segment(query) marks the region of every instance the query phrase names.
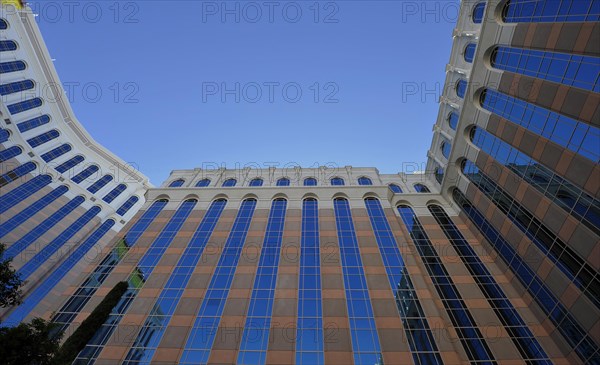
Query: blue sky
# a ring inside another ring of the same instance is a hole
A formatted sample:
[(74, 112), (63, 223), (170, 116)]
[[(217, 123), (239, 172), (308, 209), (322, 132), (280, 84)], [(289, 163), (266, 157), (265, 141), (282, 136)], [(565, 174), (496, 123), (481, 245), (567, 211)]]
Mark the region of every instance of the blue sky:
[(127, 162), (132, 162), (158, 186), (172, 170), (220, 165), (230, 167), (277, 165), (282, 166), (375, 166), (384, 174), (403, 171), (403, 163), (424, 163), (438, 109), (437, 98), (443, 85), (458, 7), (458, 1), (398, 1), (318, 2), (318, 12), (314, 1), (284, 2), (141, 1), (137, 2), (30, 2), (62, 82), (66, 85), (76, 116), (96, 140)]

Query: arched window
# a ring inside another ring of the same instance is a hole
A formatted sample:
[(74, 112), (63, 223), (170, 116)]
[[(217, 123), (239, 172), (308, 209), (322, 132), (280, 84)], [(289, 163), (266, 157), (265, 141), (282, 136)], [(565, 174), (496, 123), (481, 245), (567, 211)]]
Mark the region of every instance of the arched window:
[(28, 140), (27, 141), (32, 148), (33, 148), (37, 147), (54, 139), (58, 138), (60, 134), (57, 130), (51, 130)]
[(395, 184), (391, 184), (390, 183), (389, 188), (393, 193), (398, 194), (403, 193), (402, 189), (397, 185)]
[(421, 193), (430, 193), (430, 191), (428, 187), (422, 184), (418, 183), (419, 184), (415, 184), (414, 187), (416, 191), (416, 192)]
[(109, 175), (105, 175), (89, 187), (86, 189), (92, 193), (96, 193), (114, 179), (113, 176)]
[(78, 165), (84, 161), (84, 157), (79, 155), (78, 155), (65, 162), (57, 167), (56, 166), (56, 170), (60, 173), (64, 173), (74, 167)]
[(68, 144), (64, 144), (48, 152), (41, 155), (42, 158), (45, 162), (49, 162), (71, 151), (72, 147)]
[(457, 82), (455, 87), (457, 96), (463, 99), (464, 99), (466, 93), (467, 87), (467, 81), (462, 79)]
[(2, 40), (4, 41), (0, 41), (0, 52), (9, 51), (13, 51), (17, 49), (17, 45), (14, 41), (10, 40)]
[(180, 187), (184, 185), (185, 181), (186, 180), (180, 179), (179, 179), (170, 183), (168, 187)]
[(222, 187), (235, 187), (237, 183), (237, 180), (232, 178), (230, 179), (228, 179), (223, 182)]
[(464, 58), (466, 62), (471, 63), (473, 62), (475, 54), (476, 49), (476, 45), (475, 43), (471, 43), (467, 45), (464, 52)]
[(600, 9), (596, 0), (551, 1), (512, 0), (509, 0), (505, 5), (502, 14), (503, 21), (508, 23), (545, 22), (580, 22), (589, 21), (591, 22), (600, 20)]
[(448, 116), (448, 123), (451, 129), (456, 130), (458, 123), (459, 119), (459, 115), (457, 113), (453, 112), (451, 112)]
[(114, 199), (115, 199), (127, 189), (127, 186), (124, 184), (119, 184), (119, 185), (106, 195), (103, 197), (103, 201), (107, 202), (105, 203), (110, 203), (114, 201)]
[(9, 137), (10, 137), (10, 133), (8, 130), (2, 129), (0, 127), (0, 143), (4, 143), (4, 142), (8, 141)]
[(332, 186), (341, 186), (345, 185), (344, 179), (343, 179), (339, 177), (335, 177), (331, 179), (330, 182)]
[(139, 200), (140, 199), (136, 196), (132, 196), (117, 210), (117, 214), (121, 216), (124, 216)]
[(436, 181), (440, 184), (442, 184), (443, 179), (444, 175), (444, 169), (440, 166), (438, 166), (435, 171), (435, 177)]
[(24, 164), (0, 176), (0, 187), (6, 186), (7, 184), (20, 178), (28, 173), (33, 171), (37, 168), (36, 164), (32, 162), (27, 162), (29, 163)]
[(452, 147), (450, 142), (444, 140), (441, 144), (440, 148), (443, 156), (447, 159), (449, 158), (451, 150), (451, 146)]
[(72, 181), (79, 184), (94, 174), (99, 171), (99, 167), (95, 165), (93, 165), (88, 167), (78, 174), (72, 178)]
[(8, 104), (8, 109), (11, 114), (16, 114), (29, 110), (42, 106), (43, 103), (41, 98), (35, 98), (27, 100), (21, 102), (9, 105)]
[(254, 178), (256, 179), (252, 179), (249, 184), (250, 187), (259, 187), (263, 185), (263, 180), (260, 178)]
[(21, 80), (23, 81), (12, 82), (12, 83), (0, 85), (0, 95), (7, 95), (33, 89), (34, 85), (33, 81), (29, 80)]
[(477, 24), (483, 23), (482, 22), (484, 17), (485, 7), (485, 2), (480, 2), (475, 5), (473, 9), (472, 14), (473, 22)]
[(210, 179), (206, 178), (197, 182), (195, 186), (198, 187), (208, 187), (210, 185), (211, 181)]
[(371, 186), (372, 184), (372, 182), (370, 178), (366, 177), (360, 177), (358, 180), (359, 185), (366, 186)]
[(18, 146), (14, 146), (2, 151), (0, 151), (0, 163), (4, 162), (21, 154), (22, 153), (22, 149)]
[(7, 29), (8, 28), (8, 24), (5, 19), (1, 19), (0, 17), (0, 29), (3, 30)]
[(12, 72), (21, 71), (26, 69), (26, 64), (22, 61), (10, 61), (8, 62), (4, 62), (0, 63), (0, 74), (8, 73)]
[(290, 186), (290, 180), (287, 178), (281, 178), (277, 181), (276, 186)]
[(50, 122), (50, 117), (47, 115), (43, 115), (20, 123), (17, 126), (20, 132), (25, 132), (46, 124)]
[(304, 179), (303, 185), (306, 186), (317, 186), (317, 180), (314, 178), (311, 177), (309, 178)]
[(52, 181), (52, 177), (49, 175), (38, 175), (24, 183), (2, 196), (2, 198), (0, 201), (0, 214), (5, 213), (9, 209), (50, 184)]

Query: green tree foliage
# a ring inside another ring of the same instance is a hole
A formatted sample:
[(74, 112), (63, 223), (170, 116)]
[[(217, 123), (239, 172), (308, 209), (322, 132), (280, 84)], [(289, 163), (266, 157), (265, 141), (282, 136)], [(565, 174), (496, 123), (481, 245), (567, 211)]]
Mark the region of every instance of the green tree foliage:
[(0, 307), (5, 308), (5, 307), (19, 305), (22, 299), (22, 293), (20, 287), (24, 284), (15, 270), (11, 268), (12, 259), (4, 259), (5, 246), (0, 243)]
[(128, 288), (128, 282), (120, 282), (114, 287), (102, 301), (84, 321), (74, 333), (67, 339), (54, 359), (52, 363), (56, 365), (62, 365), (71, 364), (79, 353), (86, 345), (94, 335), (106, 321), (111, 312)]
[(34, 318), (30, 324), (22, 323), (15, 327), (0, 327), (0, 363), (8, 365), (44, 365), (51, 364), (51, 360), (54, 354), (58, 351), (60, 342), (61, 336), (51, 336), (50, 334), (56, 325), (40, 318)]

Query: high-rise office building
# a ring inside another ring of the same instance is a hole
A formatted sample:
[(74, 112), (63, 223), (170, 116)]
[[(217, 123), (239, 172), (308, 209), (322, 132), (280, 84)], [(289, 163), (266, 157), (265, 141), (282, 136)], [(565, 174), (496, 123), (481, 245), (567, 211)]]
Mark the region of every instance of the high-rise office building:
[[(39, 287), (61, 293), (27, 309), (13, 308), (6, 318), (21, 319), (39, 315), (58, 323), (71, 334), (118, 282), (128, 282), (128, 288), (104, 324), (77, 357), (76, 364), (202, 364), (261, 363), (354, 364), (600, 364), (600, 166), (600, 0), (488, 0), (462, 3), (426, 172), (418, 174), (381, 174), (374, 168), (175, 170), (161, 187), (151, 189), (142, 179), (139, 211), (105, 245), (99, 258), (63, 281), (59, 289), (41, 283)], [(25, 38), (43, 44), (25, 9), (3, 19)], [(17, 215), (28, 209), (25, 205), (14, 208)], [(48, 57), (43, 52), (30, 57)]]
[(54, 302), (62, 300), (62, 291), (89, 262), (97, 261), (102, 250), (144, 203), (145, 190), (150, 186), (147, 178), (95, 142), (76, 119), (59, 80), (32, 13), (18, 1), (3, 1), (0, 16), (0, 168), (0, 241), (6, 248), (3, 258), (13, 258), (13, 266), (27, 285), (23, 286), (24, 303), (17, 309), (0, 310), (0, 319), (17, 322), (29, 315), (41, 315), (55, 307)]

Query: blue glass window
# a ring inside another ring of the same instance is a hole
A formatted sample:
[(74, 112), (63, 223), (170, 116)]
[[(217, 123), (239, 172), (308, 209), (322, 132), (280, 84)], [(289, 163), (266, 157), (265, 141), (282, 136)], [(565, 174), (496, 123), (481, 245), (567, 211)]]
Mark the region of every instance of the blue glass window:
[(42, 99), (40, 98), (34, 98), (32, 99), (31, 99), (20, 102), (14, 104), (8, 105), (8, 109), (11, 114), (16, 114), (29, 110), (39, 107), (43, 104)]
[(390, 184), (388, 187), (393, 193), (398, 194), (403, 193), (402, 189), (396, 184)]
[(119, 184), (118, 186), (113, 189), (113, 190), (103, 197), (103, 201), (107, 203), (111, 203), (128, 188), (125, 184)]
[(10, 61), (8, 62), (4, 62), (0, 63), (0, 74), (8, 73), (12, 72), (21, 71), (26, 69), (26, 64), (22, 61)]
[(10, 137), (10, 133), (8, 130), (2, 129), (0, 127), (0, 143), (4, 143), (4, 142), (8, 141), (9, 137)]
[(430, 191), (428, 187), (422, 184), (418, 183), (419, 184), (415, 184), (414, 187), (415, 191), (419, 193), (430, 193)]
[(131, 229), (126, 233), (125, 238), (120, 241), (117, 245), (102, 261), (79, 287), (71, 298), (65, 303), (57, 314), (52, 320), (59, 325), (58, 331), (64, 331), (93, 296), (97, 289), (105, 280), (115, 267), (127, 253), (130, 247), (134, 247), (141, 235), (148, 227), (162, 210), (169, 201), (162, 199), (154, 202), (133, 225)]
[(598, 347), (585, 329), (577, 323), (575, 319), (570, 313), (551, 292), (546, 285), (528, 265), (523, 259), (503, 237), (471, 203), (457, 188), (453, 190), (453, 200), (461, 207), (463, 211), (492, 246), (502, 259), (511, 269), (521, 283), (530, 293), (534, 299), (570, 345), (582, 360), (583, 363), (595, 363)]
[(101, 208), (97, 206), (94, 206), (78, 218), (40, 251), (22, 266), (17, 272), (24, 281), (31, 276), (34, 272), (50, 258), (81, 230), (94, 218), (101, 212)]
[(443, 364), (432, 332), (428, 324), (427, 319), (416, 292), (393, 233), (380, 202), (374, 198), (366, 198), (365, 203), (384, 267), (387, 275), (390, 288), (396, 300), (397, 307), (414, 360), (414, 364)]
[(264, 239), (249, 305), (245, 324), (238, 355), (237, 364), (255, 363), (255, 359), (260, 359), (260, 363), (266, 361), (271, 323), (271, 319), (275, 296), (275, 288), (277, 277), (285, 219), (287, 203), (286, 199), (276, 199), (272, 203)]
[(17, 45), (14, 41), (10, 40), (3, 40), (1, 41), (0, 42), (0, 52), (9, 51), (13, 51), (17, 49)]
[(210, 185), (211, 181), (211, 180), (206, 178), (197, 182), (196, 187), (208, 187)]
[(469, 359), (474, 362), (495, 363), (492, 353), (457, 288), (422, 225), (411, 207), (404, 205), (399, 205), (398, 210), (402, 219), (433, 282), (435, 288), (438, 293)]
[(382, 362), (381, 348), (374, 318), (374, 314), (366, 281), (363, 263), (361, 257), (351, 211), (348, 200), (338, 197), (334, 202), (334, 207), (342, 270), (351, 335), (354, 360), (355, 364), (378, 364)]
[(18, 146), (14, 146), (7, 149), (0, 151), (0, 163), (4, 162), (21, 154), (22, 153), (22, 149)]
[(459, 115), (456, 113), (453, 112), (449, 114), (448, 119), (449, 127), (450, 125), (451, 129), (456, 130), (459, 120)]
[(298, 290), (298, 311), (295, 343), (296, 357), (296, 364), (324, 364), (324, 334), (323, 321), (320, 304), (322, 300), (321, 268), (318, 200), (311, 198), (303, 200), (301, 241), (300, 248), (300, 260)]
[(471, 63), (473, 62), (475, 54), (476, 49), (476, 45), (475, 43), (471, 43), (467, 45), (464, 52), (464, 58), (466, 62)]
[(536, 134), (554, 142), (597, 163), (600, 162), (600, 129), (591, 125), (565, 116), (497, 91), (486, 88), (481, 94), (480, 103), (483, 108), (513, 123), (523, 127)]
[(235, 187), (237, 183), (237, 180), (235, 179), (228, 179), (223, 182), (222, 187)]
[(27, 141), (33, 148), (37, 147), (54, 139), (58, 138), (60, 134), (57, 130), (51, 130), (28, 140)]
[(495, 68), (563, 84), (568, 86), (572, 86), (595, 92), (600, 92), (600, 58), (583, 55), (572, 54), (499, 46), (494, 49), (491, 58), (491, 64)]
[(456, 84), (455, 88), (457, 96), (461, 98), (462, 99), (464, 99), (466, 92), (467, 88), (467, 84), (466, 80), (462, 80), (461, 78)]
[(563, 241), (529, 211), (514, 199), (491, 178), (484, 172), (480, 171), (476, 165), (468, 160), (464, 160), (462, 166), (463, 174), (507, 216), (509, 220), (527, 236), (541, 251), (544, 255), (556, 265), (567, 277), (577, 287), (600, 309), (600, 275), (586, 261), (583, 257)]
[(22, 304), (8, 316), (5, 323), (21, 323), (29, 314), (50, 292), (65, 276), (100, 240), (115, 224), (115, 220), (109, 219), (94, 231), (66, 260), (61, 263), (59, 267), (46, 277), (40, 285), (36, 287), (34, 291), (25, 298)]
[(155, 310), (150, 313), (127, 355), (124, 365), (136, 365), (140, 362), (150, 362), (160, 342), (180, 300), (183, 292), (192, 276), (192, 272), (199, 262), (203, 252), (226, 205), (226, 200), (221, 199), (213, 202), (209, 208), (170, 276), (165, 286), (162, 290), (154, 306)]
[(511, 339), (525, 361), (531, 361), (537, 364), (544, 364), (551, 365), (552, 363), (530, 329), (513, 306), (494, 277), (489, 271), (470, 244), (443, 209), (437, 205), (427, 206), (437, 222), (467, 268), (492, 308), (503, 324)]
[(42, 159), (47, 162), (53, 161), (55, 159), (71, 151), (72, 147), (68, 144), (64, 144), (52, 150), (41, 155)]
[(92, 193), (96, 193), (114, 179), (113, 176), (109, 175), (105, 175), (89, 187), (86, 189)]
[(22, 252), (35, 242), (44, 234), (56, 225), (56, 224), (82, 204), (86, 200), (81, 196), (77, 196), (52, 214), (12, 245), (5, 251), (5, 257), (12, 258)]
[(445, 169), (440, 166), (438, 166), (435, 171), (435, 177), (436, 181), (441, 185), (445, 174), (444, 170)]
[(276, 186), (290, 186), (290, 180), (287, 178), (281, 178), (276, 182)]
[(473, 22), (477, 24), (478, 24), (482, 23), (485, 13), (485, 6), (486, 6), (485, 2), (478, 2), (474, 7), (472, 13)]
[(179, 361), (180, 364), (200, 364), (208, 362), (210, 354), (231, 285), (246, 238), (257, 202), (255, 199), (246, 199), (242, 203), (221, 254), (203, 300), (192, 329), (189, 334), (183, 353)]
[[(477, 128), (472, 128), (470, 138), (473, 144), (527, 182), (574, 217), (582, 222), (600, 236), (600, 201), (588, 194), (579, 187), (573, 184), (540, 163), (484, 130)], [(573, 199), (563, 200), (564, 194), (559, 194), (560, 191), (568, 193)], [(576, 202), (576, 206), (571, 205), (572, 200)]]
[(252, 179), (249, 184), (250, 187), (259, 187), (263, 185), (263, 180), (259, 178), (254, 178), (256, 179)]
[(317, 182), (318, 183), (316, 179), (311, 177), (312, 178), (308, 178), (304, 179), (303, 184), (305, 186), (317, 186)]
[(29, 80), (21, 80), (23, 81), (19, 81), (7, 84), (0, 85), (0, 95), (7, 95), (24, 91), (33, 89), (34, 85), (33, 81)]
[(451, 150), (452, 146), (451, 143), (445, 140), (441, 143), (441, 144), (440, 148), (443, 156), (447, 159), (450, 157)]
[(0, 29), (4, 30), (8, 28), (8, 24), (5, 19), (1, 19), (0, 17)]
[(196, 205), (198, 200), (190, 199), (183, 202), (164, 227), (155, 239), (139, 261), (137, 266), (130, 275), (128, 281), (129, 287), (112, 311), (102, 327), (96, 333), (83, 350), (79, 353), (78, 358), (75, 362), (81, 362), (84, 358), (86, 363), (94, 362), (102, 349), (116, 329), (123, 316), (157, 265)]
[(339, 177), (335, 177), (330, 180), (331, 185), (334, 186), (341, 186), (345, 185), (344, 179), (343, 179)]
[(169, 184), (169, 187), (180, 187), (184, 185), (185, 181), (186, 180), (180, 179), (174, 181)]
[(4, 213), (9, 209), (27, 198), (51, 183), (53, 178), (49, 175), (38, 175), (25, 183), (5, 194), (0, 201), (0, 214)]
[(135, 196), (131, 196), (117, 211), (117, 215), (123, 216), (139, 201), (139, 197)]
[(93, 165), (88, 167), (78, 174), (72, 178), (72, 181), (79, 184), (80, 183), (87, 179), (94, 174), (99, 171), (99, 167), (95, 165)]
[(46, 124), (50, 122), (50, 117), (47, 115), (43, 115), (20, 123), (17, 126), (20, 132), (25, 132)]
[(359, 185), (365, 186), (369, 186), (372, 185), (372, 182), (370, 178), (366, 177), (360, 177), (358, 180)]
[(23, 176), (30, 172), (33, 172), (37, 168), (36, 164), (32, 162), (28, 162), (28, 163), (21, 165), (5, 174), (0, 177), (0, 187), (3, 187)]
[(600, 21), (600, 2), (597, 0), (554, 0), (550, 1), (542, 0), (509, 0), (504, 7), (502, 15), (503, 21), (508, 23), (521, 22), (569, 22)]
[(55, 189), (21, 211), (9, 219), (0, 224), (0, 238), (2, 238), (20, 225), (55, 201), (66, 193), (69, 189), (65, 186), (60, 186)]
[(63, 173), (78, 165), (84, 161), (85, 160), (83, 156), (78, 155), (74, 157), (60, 165), (55, 168), (58, 172)]

